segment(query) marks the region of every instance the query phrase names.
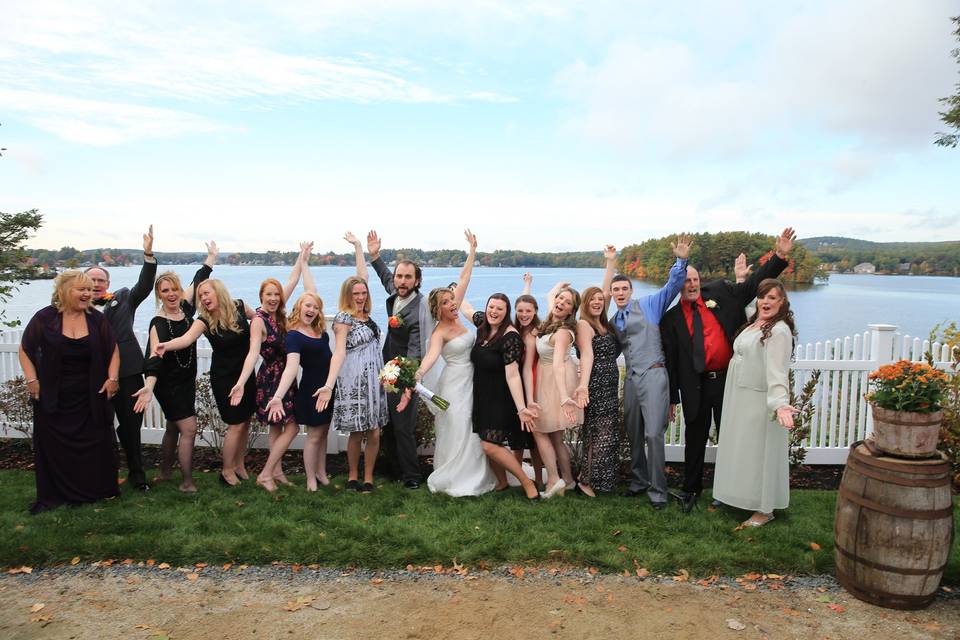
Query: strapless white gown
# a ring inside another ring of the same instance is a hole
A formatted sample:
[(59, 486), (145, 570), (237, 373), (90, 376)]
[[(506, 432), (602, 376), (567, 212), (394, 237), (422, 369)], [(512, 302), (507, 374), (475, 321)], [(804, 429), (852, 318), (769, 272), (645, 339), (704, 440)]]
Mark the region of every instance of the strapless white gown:
[(445, 365), (440, 377), (436, 393), (451, 403), (448, 410), (437, 415), (435, 422), (435, 438), (434, 470), (426, 481), (431, 492), (448, 494), (455, 497), (480, 495), (491, 491), (497, 482), (490, 468), (479, 437), (472, 430), (473, 393), (473, 366), (469, 357), (476, 337), (473, 333), (467, 332), (447, 342), (441, 352)]

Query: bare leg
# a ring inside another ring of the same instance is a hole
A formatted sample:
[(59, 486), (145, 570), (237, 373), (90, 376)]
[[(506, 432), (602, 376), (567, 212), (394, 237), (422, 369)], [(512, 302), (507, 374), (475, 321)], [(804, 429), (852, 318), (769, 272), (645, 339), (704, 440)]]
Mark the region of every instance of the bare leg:
[(295, 421), (291, 420), (283, 424), (282, 428), (282, 432), (275, 437), (271, 446), (268, 458), (261, 472), (257, 478), (257, 483), (269, 491), (274, 492), (277, 488), (274, 479), (276, 475), (283, 456), (286, 452), (290, 444), (299, 431), (299, 427)]
[(516, 477), (520, 482), (528, 498), (533, 498), (540, 494), (535, 485), (523, 472), (521, 465), (517, 461), (512, 452), (506, 448), (496, 444), (484, 441), (482, 444), (484, 452), (490, 461), (492, 467), (499, 467), (503, 471), (507, 471)]
[(380, 445), (380, 428), (375, 428), (366, 432), (367, 443), (364, 452), (364, 482), (372, 484), (374, 479), (374, 468)]
[(556, 453), (551, 438), (551, 434), (538, 432), (534, 432), (534, 436), (538, 451), (539, 451), (547, 473), (547, 482), (546, 484), (548, 489), (553, 486), (558, 482), (562, 481), (557, 468), (557, 460)]
[(181, 470), (182, 481), (178, 489), (183, 492), (190, 493), (196, 492), (196, 487), (193, 480), (192, 467), (193, 455), (195, 440), (197, 432), (197, 423), (195, 415), (175, 422), (179, 432), (179, 445), (177, 449), (177, 455)]
[(237, 447), (234, 453), (234, 465), (235, 473), (241, 480), (247, 480), (249, 476), (245, 467), (245, 457), (249, 443), (250, 422), (249, 420), (239, 425), (240, 430), (237, 442)]
[(358, 471), (362, 440), (365, 432), (350, 432), (348, 439), (347, 453), (348, 465), (348, 480), (356, 481), (358, 478)]
[(494, 488), (497, 492), (508, 488), (508, 482), (506, 474), (506, 471), (503, 466), (493, 459), (488, 457), (490, 467), (496, 478), (496, 484)]
[[(284, 434), (286, 429), (287, 423), (280, 425), (270, 425), (268, 432), (268, 448), (272, 452), (276, 440)], [(275, 481), (285, 485), (291, 484), (284, 474), (282, 467), (282, 456), (280, 462), (277, 464), (272, 476)]]
[(316, 462), (314, 467), (307, 467), (307, 469), (315, 468), (315, 476), (318, 483), (324, 486), (331, 484), (326, 472), (327, 451), (329, 428), (329, 424), (309, 429), (317, 433)]
[(237, 472), (237, 463), (238, 451), (242, 448), (240, 442), (245, 436), (243, 423), (235, 425), (228, 425), (224, 437), (222, 451), (223, 464), (221, 474), (225, 481), (230, 485), (234, 485), (238, 484), (239, 480)]
[(531, 463), (534, 469), (534, 481), (541, 486), (545, 484), (542, 479), (544, 474), (544, 464), (538, 448), (535, 443), (531, 448)]
[(158, 476), (155, 479), (159, 481), (171, 480), (173, 471), (173, 464), (179, 436), (179, 431), (175, 422), (167, 420), (166, 426), (161, 445), (161, 459)]
[(312, 492), (317, 490), (317, 475), (310, 470), (317, 468), (320, 436), (319, 432), (329, 427), (307, 427), (307, 435), (303, 450), (303, 460), (306, 477), (307, 490)]
[(563, 431), (557, 431), (549, 434), (550, 439), (554, 449), (557, 460), (557, 464), (560, 475), (568, 485), (574, 482), (571, 463), (571, 454), (569, 449), (563, 440)]

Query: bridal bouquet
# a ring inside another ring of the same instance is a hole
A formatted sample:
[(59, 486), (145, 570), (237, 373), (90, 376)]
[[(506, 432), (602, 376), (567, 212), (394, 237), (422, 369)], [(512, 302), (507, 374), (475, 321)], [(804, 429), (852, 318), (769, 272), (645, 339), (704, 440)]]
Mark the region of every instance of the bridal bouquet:
[(379, 373), (379, 380), (388, 392), (394, 393), (408, 389), (412, 389), (427, 401), (445, 412), (449, 407), (449, 402), (434, 393), (415, 380), (415, 375), (419, 364), (418, 360), (402, 356), (398, 356), (386, 363)]

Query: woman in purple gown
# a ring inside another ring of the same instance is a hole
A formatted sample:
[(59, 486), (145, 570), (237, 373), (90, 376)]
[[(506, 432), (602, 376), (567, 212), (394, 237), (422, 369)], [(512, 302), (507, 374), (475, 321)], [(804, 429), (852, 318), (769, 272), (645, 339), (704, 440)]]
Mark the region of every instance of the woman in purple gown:
[(118, 471), (114, 441), (113, 414), (109, 401), (118, 390), (119, 354), (111, 328), (104, 315), (91, 307), (94, 283), (81, 271), (71, 270), (57, 276), (51, 305), (36, 312), (24, 331), (19, 350), (19, 358), (33, 403), (34, 413), (33, 435), (36, 479), (36, 501), (29, 510), (36, 513), (67, 504), (87, 503), (118, 495)]

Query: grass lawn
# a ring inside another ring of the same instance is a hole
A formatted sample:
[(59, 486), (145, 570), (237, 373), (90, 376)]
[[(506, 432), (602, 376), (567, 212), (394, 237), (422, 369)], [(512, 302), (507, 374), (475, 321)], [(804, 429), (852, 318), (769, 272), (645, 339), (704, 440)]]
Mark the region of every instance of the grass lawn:
[[(77, 555), (85, 561), (132, 558), (180, 565), (200, 562), (260, 564), (278, 562), (378, 569), (453, 563), (453, 558), (471, 568), (507, 564), (575, 564), (616, 573), (642, 566), (654, 573), (670, 573), (685, 569), (694, 575), (738, 575), (750, 571), (795, 575), (830, 573), (833, 566), (833, 526), (835, 491), (793, 490), (790, 507), (765, 528), (732, 531), (747, 514), (733, 510), (708, 511), (704, 500), (694, 513), (686, 517), (675, 504), (661, 512), (652, 511), (646, 499), (605, 497), (592, 500), (574, 495), (530, 505), (519, 490), (460, 500), (428, 493), (425, 487), (413, 492), (386, 481), (373, 495), (343, 491), (344, 476), (335, 477), (331, 486), (311, 495), (304, 490), (302, 477), (290, 476), (299, 486), (283, 488), (273, 497), (249, 481), (235, 490), (219, 486), (216, 473), (198, 473), (199, 494), (179, 494), (175, 482), (162, 483), (145, 495), (124, 486), (120, 499), (29, 516), (27, 509), (35, 494), (32, 471), (0, 471), (0, 567), (65, 563)], [(944, 583), (960, 585), (960, 554), (955, 543)]]

